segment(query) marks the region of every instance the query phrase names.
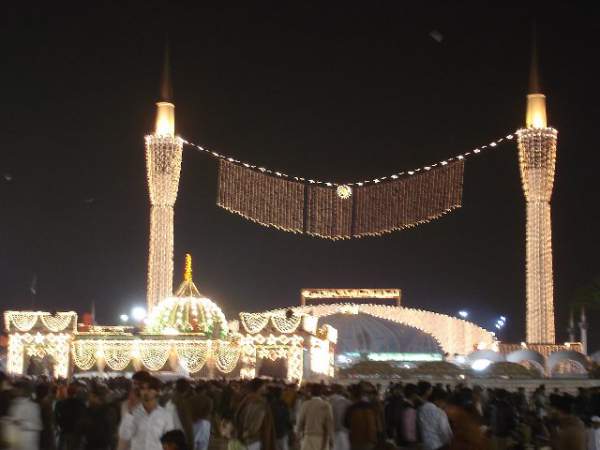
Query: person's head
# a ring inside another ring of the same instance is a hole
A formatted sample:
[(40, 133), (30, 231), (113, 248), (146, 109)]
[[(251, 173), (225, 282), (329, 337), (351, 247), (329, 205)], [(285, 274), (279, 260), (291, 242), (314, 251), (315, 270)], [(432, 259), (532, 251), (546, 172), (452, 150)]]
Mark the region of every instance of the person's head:
[(140, 390), (140, 394), (142, 401), (146, 404), (150, 404), (156, 401), (160, 392), (161, 384), (160, 380), (154, 377), (150, 376), (146, 380), (142, 382)]
[(404, 392), (404, 388), (402, 384), (401, 383), (397, 383), (392, 386), (390, 390), (392, 395), (396, 397), (402, 396)]
[(208, 383), (204, 382), (203, 380), (199, 380), (196, 384), (195, 389), (194, 389), (196, 394), (205, 394), (207, 391), (209, 386)]
[(171, 430), (162, 435), (161, 439), (161, 443), (164, 450), (187, 450), (186, 439), (185, 434), (180, 430)]
[(260, 392), (263, 386), (264, 382), (262, 379), (258, 378), (254, 378), (247, 385), (250, 392), (256, 393)]
[(412, 401), (418, 394), (418, 390), (417, 385), (416, 385), (412, 383), (409, 383), (404, 386), (404, 397)]
[(281, 386), (277, 385), (269, 385), (267, 389), (268, 397), (272, 399), (281, 399), (282, 391), (282, 390)]
[(444, 388), (436, 387), (431, 391), (431, 395), (429, 397), (429, 401), (433, 403), (437, 406), (441, 408), (445, 407), (448, 397), (448, 393)]
[(175, 391), (179, 394), (184, 394), (190, 391), (190, 384), (188, 380), (184, 378), (180, 378), (176, 380), (175, 385)]
[(469, 409), (473, 405), (474, 401), (473, 391), (469, 388), (463, 387), (460, 391), (455, 394), (455, 399), (457, 404), (465, 409)]
[(50, 392), (50, 385), (46, 383), (41, 383), (36, 385), (35, 390), (35, 397), (37, 401), (41, 401), (45, 399), (48, 395)]
[(220, 435), (227, 439), (232, 439), (235, 433), (234, 432), (233, 418), (231, 413), (225, 412), (219, 424)]
[(76, 398), (80, 390), (81, 386), (79, 383), (75, 382), (74, 383), (70, 383), (67, 388), (67, 397), (72, 398)]
[(351, 400), (354, 401), (358, 401), (361, 397), (361, 389), (359, 385), (358, 384), (354, 384), (350, 386), (349, 385), (348, 391), (350, 395)]
[(322, 385), (317, 383), (313, 383), (308, 386), (310, 394), (313, 397), (318, 397), (323, 395), (323, 387)]
[(151, 375), (145, 371), (141, 370), (134, 373), (131, 378), (131, 389), (133, 393), (137, 396), (139, 396), (141, 387), (144, 381), (148, 379)]
[(417, 385), (418, 393), (419, 397), (420, 397), (425, 400), (428, 399), (432, 392), (432, 387), (430, 383), (426, 381), (419, 381)]
[(332, 394), (338, 395), (342, 395), (344, 394), (344, 390), (342, 386), (341, 385), (336, 383), (331, 386), (331, 390)]
[(560, 417), (571, 415), (573, 411), (574, 399), (569, 395), (553, 395), (550, 400), (550, 404), (552, 409), (554, 413)]
[(107, 388), (102, 385), (96, 385), (91, 388), (89, 392), (88, 399), (90, 405), (100, 405), (105, 403), (107, 394)]
[(361, 382), (360, 385), (363, 399), (367, 401), (374, 401), (378, 399), (378, 392), (376, 388), (372, 383), (366, 382)]
[(509, 392), (507, 390), (503, 389), (497, 389), (495, 392), (495, 398), (498, 400), (508, 400), (509, 396)]

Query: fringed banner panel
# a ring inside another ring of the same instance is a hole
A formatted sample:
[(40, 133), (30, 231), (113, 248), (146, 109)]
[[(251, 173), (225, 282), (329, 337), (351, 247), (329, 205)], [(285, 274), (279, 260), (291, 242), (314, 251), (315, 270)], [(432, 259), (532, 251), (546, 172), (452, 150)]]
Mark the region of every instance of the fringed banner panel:
[(220, 160), (218, 205), (226, 209), (258, 223), (287, 231), (303, 233), (304, 213), (304, 192), (305, 186), (301, 183), (286, 180), (272, 176), (237, 165), (224, 160)]
[(409, 176), (390, 181), (361, 186), (345, 187), (351, 195), (341, 195), (336, 188), (287, 180), (226, 161), (220, 160), (218, 205), (256, 222), (288, 231), (299, 232), (330, 239), (343, 239), (388, 233), (427, 222), (461, 206), (464, 160), (459, 160)]
[(461, 206), (462, 194), (462, 185), (464, 169), (464, 161), (459, 161), (408, 177), (391, 182), (375, 184), (356, 188), (353, 196), (356, 208), (353, 236), (379, 235), (417, 225), (439, 217), (449, 211)]
[(325, 238), (338, 239), (349, 238), (352, 234), (352, 224), (353, 202), (352, 197), (345, 199), (340, 198), (336, 192), (335, 188), (327, 187), (323, 187), (319, 185), (307, 185), (306, 221), (305, 232), (309, 234)]

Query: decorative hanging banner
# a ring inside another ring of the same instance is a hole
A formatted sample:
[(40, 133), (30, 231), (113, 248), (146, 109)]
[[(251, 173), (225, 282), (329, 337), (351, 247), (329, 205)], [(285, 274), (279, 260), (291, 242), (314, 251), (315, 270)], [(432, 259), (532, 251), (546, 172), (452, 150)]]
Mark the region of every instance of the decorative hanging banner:
[(406, 177), (391, 177), (384, 181), (377, 180), (370, 184), (337, 185), (309, 183), (296, 181), (232, 162), (226, 159), (220, 159), (218, 205), (255, 222), (287, 231), (306, 234), (335, 240), (367, 236), (376, 236), (427, 222), (461, 206), (464, 168), (464, 158), (457, 157), (417, 172), (410, 172)]

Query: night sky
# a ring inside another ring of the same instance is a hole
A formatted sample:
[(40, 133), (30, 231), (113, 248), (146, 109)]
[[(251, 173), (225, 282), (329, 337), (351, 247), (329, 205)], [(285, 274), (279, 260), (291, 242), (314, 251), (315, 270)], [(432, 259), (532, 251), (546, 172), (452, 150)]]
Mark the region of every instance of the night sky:
[[(32, 308), (30, 286), (36, 277), (35, 309), (88, 311), (95, 301), (98, 322), (112, 325), (135, 304), (145, 304), (149, 203), (146, 186), (143, 136), (152, 130), (166, 33), (171, 45), (177, 133), (186, 139), (237, 158), (292, 174), (336, 181), (354, 181), (417, 167), (469, 150), (513, 131), (524, 124), (533, 8), (486, 8), (479, 3), (453, 2), (453, 8), (429, 2), (421, 8), (404, 6), (404, 2), (362, 2), (358, 8), (343, 2), (326, 9), (303, 2), (246, 8), (167, 8), (146, 2), (124, 8), (52, 5), (4, 10), (3, 43), (0, 172), (0, 308)], [(186, 147), (175, 215), (175, 287), (181, 279), (185, 252), (194, 256), (194, 278), (200, 291), (218, 303), (232, 320), (239, 311), (255, 311), (298, 304), (302, 287), (401, 287), (404, 305), (452, 314), (466, 308), (475, 322), (490, 328), (500, 314), (509, 318), (499, 338), (520, 343), (525, 333), (525, 211), (514, 142), (466, 161), (463, 208), (429, 224), (377, 238), (335, 242), (281, 232), (251, 223), (216, 206), (217, 163), (206, 155)], [(568, 310), (576, 289), (600, 275), (599, 259), (598, 110), (598, 8), (546, 2), (537, 15), (542, 86), (548, 98), (549, 124), (559, 130), (557, 171), (552, 211), (558, 341), (565, 341)], [(591, 312), (591, 352), (600, 348), (600, 319)]]

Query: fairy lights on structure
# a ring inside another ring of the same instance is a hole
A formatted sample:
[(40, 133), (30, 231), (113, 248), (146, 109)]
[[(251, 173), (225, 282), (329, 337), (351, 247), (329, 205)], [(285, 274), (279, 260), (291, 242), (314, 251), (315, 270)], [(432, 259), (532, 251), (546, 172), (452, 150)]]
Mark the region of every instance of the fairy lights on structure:
[(7, 356), (7, 368), (10, 373), (20, 375), (24, 373), (33, 357), (47, 362), (48, 367), (55, 377), (67, 377), (69, 373), (70, 350), (74, 331), (76, 330), (77, 316), (76, 312), (60, 312), (53, 314), (41, 311), (5, 311), (4, 316), (6, 330), (9, 334), (9, 340)]
[(175, 130), (175, 107), (172, 101), (172, 91), (169, 79), (168, 54), (166, 55), (161, 94), (161, 100), (157, 104), (157, 111), (155, 133), (145, 137), (147, 178), (151, 203), (150, 224), (150, 233), (147, 288), (147, 308), (149, 312), (163, 299), (172, 295), (174, 230), (173, 228), (174, 212), (173, 208), (177, 198), (182, 158), (183, 140), (174, 136)]
[(264, 225), (295, 233), (303, 233), (333, 240), (367, 236), (376, 236), (429, 222), (461, 206), (464, 163), (466, 158), (498, 147), (501, 143), (514, 139), (514, 134), (509, 134), (485, 145), (432, 164), (367, 180), (344, 183), (340, 183), (290, 175), (236, 159), (185, 140), (182, 142), (220, 161), (218, 205), (245, 218)]
[(267, 313), (240, 313), (240, 317), (242, 325), (245, 331), (250, 334), (256, 334), (263, 330), (269, 323), (280, 333), (286, 334), (293, 333), (297, 330), (301, 322), (302, 316), (296, 315), (288, 318), (283, 315), (275, 315)]
[(346, 300), (351, 299), (371, 299), (394, 300), (396, 306), (400, 306), (401, 300), (401, 289), (384, 289), (380, 288), (376, 289), (369, 288), (351, 289), (346, 288), (338, 289), (308, 288), (301, 289), (301, 305), (304, 306), (307, 302), (307, 300), (317, 300), (321, 301), (326, 300), (333, 299), (337, 300), (342, 299)]
[[(292, 308), (295, 314), (311, 314), (312, 318), (316, 319), (334, 314), (345, 313), (351, 310), (353, 314), (362, 313), (415, 328), (433, 337), (443, 351), (449, 354), (455, 354), (466, 355), (472, 352), (475, 347), (480, 346), (484, 348), (493, 348), (496, 339), (494, 334), (468, 321), (438, 313), (411, 308), (383, 305), (355, 303), (351, 304), (345, 303), (326, 303), (328, 304), (311, 305)], [(337, 340), (337, 331), (332, 331), (330, 335), (324, 334), (333, 345)], [(284, 314), (286, 310), (274, 310), (265, 314), (280, 315)]]
[(518, 130), (519, 164), (526, 205), (526, 339), (528, 343), (554, 344), (555, 340), (552, 245), (551, 213), (550, 201), (553, 189), (557, 143), (557, 130), (547, 127), (545, 97), (541, 92), (537, 75), (537, 55), (534, 48), (530, 85), (530, 92), (527, 98), (526, 128)]
[(49, 330), (53, 332), (59, 332), (70, 328), (74, 330), (78, 315), (74, 312), (57, 312), (54, 315), (48, 312), (36, 311), (6, 311), (4, 314), (6, 327), (9, 331), (13, 327), (19, 331), (24, 332), (30, 331), (35, 326), (41, 324)]
[[(339, 196), (348, 198), (353, 194), (352, 187), (357, 186), (359, 187), (370, 184), (378, 184), (386, 181), (395, 180), (405, 176), (412, 176), (423, 171), (429, 171), (440, 166), (445, 166), (457, 160), (461, 161), (475, 155), (481, 154), (485, 151), (495, 149), (501, 144), (514, 139), (514, 132), (491, 141), (487, 144), (475, 148), (440, 161), (409, 170), (398, 172), (375, 178), (365, 180), (341, 183), (329, 181), (325, 181), (305, 176), (295, 176), (276, 170), (271, 169), (237, 159), (227, 155), (214, 151), (185, 139), (183, 139), (183, 144), (194, 148), (199, 151), (219, 160), (223, 160), (257, 172), (273, 176), (284, 180), (299, 181), (307, 184), (322, 185), (328, 187), (333, 188)], [(340, 186), (350, 188), (350, 193), (344, 188), (340, 191), (336, 190)]]
[(186, 254), (184, 278), (174, 297), (167, 298), (159, 303), (153, 310), (147, 321), (146, 332), (151, 333), (173, 335), (183, 333), (196, 333), (208, 338), (225, 338), (228, 333), (228, 327), (226, 319), (222, 311), (214, 302), (200, 294), (192, 279), (192, 255)]
[(247, 168), (222, 159), (220, 163), (218, 205), (255, 222), (287, 231), (306, 234), (335, 240), (367, 236), (376, 236), (425, 223), (461, 206), (464, 161), (459, 160), (407, 177), (375, 181), (371, 184), (359, 183), (352, 190), (352, 196), (348, 193), (340, 195), (340, 185), (336, 190), (331, 183), (321, 184), (293, 181)]
[(205, 342), (177, 342), (175, 345), (177, 356), (183, 368), (192, 374), (200, 371), (204, 366), (209, 356), (211, 348), (210, 340)]

